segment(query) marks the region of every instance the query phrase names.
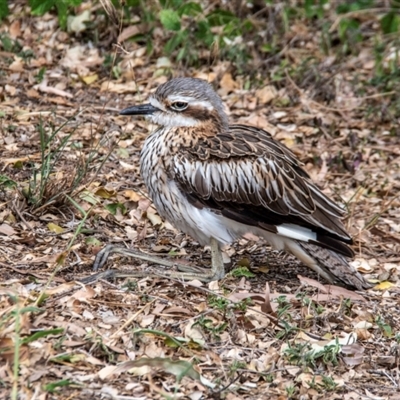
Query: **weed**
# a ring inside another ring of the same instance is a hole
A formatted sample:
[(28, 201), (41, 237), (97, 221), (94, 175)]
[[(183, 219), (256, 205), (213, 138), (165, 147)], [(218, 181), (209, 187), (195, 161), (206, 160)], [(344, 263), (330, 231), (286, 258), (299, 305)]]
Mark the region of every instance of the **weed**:
[(0, 321), (0, 331), (6, 327), (13, 326), (14, 335), (13, 336), (13, 347), (4, 347), (0, 349), (0, 353), (8, 351), (13, 351), (13, 358), (12, 367), (13, 381), (10, 398), (13, 400), (17, 400), (19, 395), (18, 387), (20, 370), (20, 359), (21, 349), (31, 343), (39, 339), (50, 335), (63, 333), (64, 329), (54, 329), (37, 332), (27, 337), (23, 338), (21, 334), (22, 328), (26, 314), (39, 313), (44, 312), (41, 309), (33, 306), (24, 307), (18, 297), (14, 296), (8, 296), (9, 303), (12, 305), (10, 310), (2, 314)]
[(333, 378), (328, 376), (322, 375), (322, 387), (327, 391), (333, 391), (337, 389), (338, 385), (333, 379)]
[[(33, 165), (33, 174), (26, 187), (22, 191), (31, 206), (36, 209), (41, 209), (50, 205), (60, 205), (64, 204), (68, 196), (74, 196), (75, 192), (87, 177), (88, 172), (92, 165), (93, 161), (98, 154), (98, 147), (92, 149), (86, 159), (79, 158), (76, 164), (68, 171), (57, 173), (56, 168), (67, 150), (67, 146), (76, 147), (71, 140), (75, 132), (75, 128), (68, 134), (61, 134), (62, 130), (66, 127), (70, 120), (68, 120), (56, 128), (50, 124), (46, 126), (41, 118), (37, 129), (39, 134), (41, 163)], [(108, 154), (103, 160), (98, 170), (99, 170), (108, 157)], [(121, 209), (121, 206), (115, 205), (115, 213), (117, 208)]]
[(281, 339), (286, 336), (295, 331), (297, 331), (297, 327), (291, 325), (292, 317), (289, 311), (293, 306), (287, 300), (286, 296), (279, 296), (276, 300), (278, 306), (277, 313), (280, 325), (284, 327), (276, 335), (277, 339)]
[(237, 278), (243, 277), (250, 278), (255, 276), (255, 274), (250, 271), (247, 266), (241, 266), (237, 268), (236, 268), (231, 272), (232, 276), (236, 277)]
[(285, 387), (285, 390), (288, 397), (291, 398), (295, 395), (296, 391), (296, 387), (293, 385), (289, 385)]
[(209, 297), (208, 295), (207, 301), (208, 305), (212, 308), (214, 308), (224, 312), (226, 312), (227, 309), (230, 303), (229, 300), (223, 297), (214, 295), (210, 295)]
[(16, 40), (11, 39), (9, 36), (4, 33), (0, 35), (0, 41), (4, 51), (11, 53), (18, 53), (22, 48), (21, 44)]
[(80, 385), (75, 383), (72, 381), (68, 379), (63, 379), (65, 380), (62, 380), (46, 384), (43, 388), (46, 392), (53, 393), (57, 392), (58, 390), (56, 389), (72, 386), (79, 387)]
[(322, 305), (318, 304), (315, 303), (312, 299), (308, 297), (306, 293), (302, 292), (296, 295), (296, 297), (300, 300), (302, 305), (308, 308), (309, 312), (310, 315), (313, 310), (317, 315), (321, 315), (325, 310), (325, 309)]
[(8, 177), (4, 175), (0, 175), (0, 190), (5, 189), (14, 189), (17, 187), (17, 183), (15, 181)]
[(43, 80), (45, 75), (46, 69), (45, 67), (41, 67), (38, 73), (35, 77), (36, 81), (39, 83), (41, 83)]
[(243, 313), (247, 311), (248, 307), (252, 305), (253, 303), (251, 298), (245, 298), (239, 302), (234, 304), (234, 309), (243, 312)]
[(90, 345), (90, 349), (87, 351), (92, 355), (96, 355), (97, 358), (102, 356), (106, 357), (108, 363), (114, 363), (116, 357), (115, 353), (108, 348), (103, 342), (103, 338), (93, 331), (91, 329), (86, 335), (85, 339), (88, 345)]
[(381, 330), (384, 336), (388, 338), (394, 337), (393, 336), (393, 331), (391, 326), (385, 322), (381, 315), (379, 315), (375, 318), (375, 322)]
[(277, 297), (276, 301), (278, 304), (277, 314), (279, 319), (286, 318), (291, 319), (291, 316), (288, 311), (292, 308), (292, 306), (285, 296), (280, 296), (278, 297)]
[(315, 368), (317, 360), (321, 361), (326, 365), (334, 365), (334, 366), (338, 364), (338, 355), (340, 351), (340, 346), (338, 342), (334, 345), (325, 346), (321, 351), (317, 351), (312, 347), (310, 343), (298, 343), (290, 344), (290, 342), (284, 352), (290, 363), (301, 366)]
[(193, 324), (193, 328), (194, 326), (198, 326), (201, 328), (205, 331), (210, 333), (215, 339), (219, 341), (220, 339), (220, 334), (225, 331), (225, 329), (229, 325), (225, 322), (215, 325), (215, 322), (211, 319), (207, 318), (203, 315)]
[(291, 344), (289, 343), (287, 348), (285, 349), (284, 353), (290, 363), (301, 366), (310, 366), (315, 367), (315, 360), (314, 353), (310, 344), (308, 343), (299, 343)]
[(124, 285), (123, 287), (127, 289), (128, 291), (137, 292), (139, 287), (138, 288), (138, 284), (136, 280), (131, 280), (129, 279)]
[(237, 311), (246, 312), (248, 307), (252, 304), (251, 298), (247, 298), (240, 301), (236, 303), (230, 301), (224, 297), (213, 295), (207, 297), (207, 302), (210, 307), (216, 309), (225, 313), (229, 310)]
[(40, 16), (44, 14), (54, 8), (57, 10), (58, 18), (61, 28), (65, 30), (67, 27), (67, 21), (69, 13), (72, 7), (78, 7), (82, 2), (82, 0), (64, 0), (60, 1), (56, 0), (29, 0), (29, 6), (30, 4), (32, 14)]
[(241, 369), (245, 369), (247, 366), (246, 362), (237, 360), (233, 360), (231, 364), (229, 366), (229, 374), (230, 376), (234, 375), (237, 371)]

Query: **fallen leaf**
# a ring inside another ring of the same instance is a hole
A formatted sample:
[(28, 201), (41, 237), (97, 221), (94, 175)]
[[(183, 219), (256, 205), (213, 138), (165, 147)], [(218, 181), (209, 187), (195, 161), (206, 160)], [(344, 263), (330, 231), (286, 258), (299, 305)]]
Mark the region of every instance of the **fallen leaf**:
[(5, 234), (3, 235), (9, 236), (17, 234), (17, 232), (9, 225), (4, 223), (0, 225), (0, 234)]
[(395, 284), (388, 281), (384, 281), (380, 283), (379, 284), (374, 286), (373, 289), (378, 290), (386, 290), (391, 288), (392, 287), (396, 286)]
[(89, 85), (93, 83), (99, 79), (97, 78), (99, 78), (97, 74), (93, 74), (93, 75), (84, 76), (80, 76), (81, 80), (86, 84)]
[(65, 231), (64, 230), (62, 227), (61, 227), (51, 222), (47, 224), (48, 229), (52, 232), (59, 234)]

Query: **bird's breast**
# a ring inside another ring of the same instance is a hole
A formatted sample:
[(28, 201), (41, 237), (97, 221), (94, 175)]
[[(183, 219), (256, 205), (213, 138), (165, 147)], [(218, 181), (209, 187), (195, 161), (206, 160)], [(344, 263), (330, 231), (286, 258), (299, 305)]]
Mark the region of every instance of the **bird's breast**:
[(173, 177), (173, 166), (174, 156), (176, 152), (173, 136), (170, 129), (165, 128), (161, 128), (150, 135), (146, 140), (143, 147), (140, 158), (140, 164), (141, 174), (150, 196), (157, 210), (161, 216), (176, 225), (180, 220), (184, 219), (184, 208), (183, 206), (186, 201), (185, 197), (179, 189)]
[(169, 145), (173, 139), (168, 135), (170, 134), (161, 129), (148, 137), (145, 142), (141, 153), (140, 162), (141, 173), (149, 194), (159, 214), (177, 228), (188, 234), (202, 244), (208, 244), (211, 236), (215, 238), (222, 243), (228, 243), (232, 241), (232, 233), (225, 227), (221, 218), (211, 210), (205, 209), (200, 209), (191, 204), (175, 179), (173, 171), (174, 167), (174, 157), (176, 153)]

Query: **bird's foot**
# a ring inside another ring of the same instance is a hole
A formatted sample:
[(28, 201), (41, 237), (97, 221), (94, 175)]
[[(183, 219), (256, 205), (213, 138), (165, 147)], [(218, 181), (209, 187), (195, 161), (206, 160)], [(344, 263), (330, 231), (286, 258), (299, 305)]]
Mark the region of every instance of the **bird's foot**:
[(194, 266), (186, 265), (152, 256), (145, 253), (112, 245), (108, 245), (101, 250), (97, 255), (93, 267), (94, 271), (97, 271), (103, 267), (111, 254), (118, 254), (143, 260), (152, 263), (164, 266), (169, 268), (176, 267), (178, 271), (165, 270), (151, 274), (145, 271), (118, 270), (112, 269), (106, 271), (98, 272), (80, 281), (85, 284), (96, 282), (100, 279), (111, 279), (121, 277), (142, 277), (155, 276), (179, 279), (184, 280), (192, 280), (196, 279), (205, 282), (222, 279), (225, 274), (224, 264), (221, 252), (219, 248), (218, 243), (215, 239), (211, 239), (211, 247), (212, 269), (205, 269)]

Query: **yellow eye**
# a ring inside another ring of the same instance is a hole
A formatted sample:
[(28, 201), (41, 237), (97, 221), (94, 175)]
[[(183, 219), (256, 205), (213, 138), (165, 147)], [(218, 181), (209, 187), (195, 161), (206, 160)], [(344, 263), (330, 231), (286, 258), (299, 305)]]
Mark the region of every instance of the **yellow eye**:
[(177, 111), (181, 111), (185, 110), (188, 106), (188, 103), (179, 101), (178, 101), (171, 104), (171, 108), (172, 108)]

